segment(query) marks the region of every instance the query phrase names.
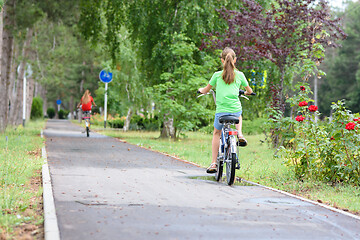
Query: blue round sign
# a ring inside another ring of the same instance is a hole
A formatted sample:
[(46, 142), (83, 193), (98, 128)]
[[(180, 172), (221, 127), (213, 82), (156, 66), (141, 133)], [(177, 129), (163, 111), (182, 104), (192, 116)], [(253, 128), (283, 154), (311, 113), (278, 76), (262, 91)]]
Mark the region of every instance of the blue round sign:
[(57, 105), (59, 105), (63, 102), (59, 99), (57, 100), (56, 101)]
[(105, 83), (110, 83), (112, 80), (112, 73), (105, 70), (102, 70), (99, 75), (100, 80)]

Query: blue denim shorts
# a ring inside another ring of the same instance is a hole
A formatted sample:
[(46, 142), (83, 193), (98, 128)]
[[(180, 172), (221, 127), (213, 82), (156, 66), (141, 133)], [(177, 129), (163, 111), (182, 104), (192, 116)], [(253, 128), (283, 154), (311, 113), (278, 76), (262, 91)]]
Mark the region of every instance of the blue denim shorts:
[(217, 130), (221, 130), (223, 126), (224, 125), (219, 123), (219, 118), (222, 116), (226, 115), (230, 115), (238, 117), (240, 117), (242, 113), (242, 111), (238, 111), (240, 112), (232, 113), (216, 113), (215, 115), (214, 126)]

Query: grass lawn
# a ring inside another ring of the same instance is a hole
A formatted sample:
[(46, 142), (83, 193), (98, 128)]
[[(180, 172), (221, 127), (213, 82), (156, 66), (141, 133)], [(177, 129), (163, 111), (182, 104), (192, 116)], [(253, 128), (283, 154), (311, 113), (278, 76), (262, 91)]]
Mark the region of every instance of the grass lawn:
[[(240, 157), (241, 169), (237, 172), (237, 176), (253, 182), (282, 190), (316, 201), (320, 202), (360, 215), (360, 188), (346, 185), (331, 186), (326, 183), (309, 181), (300, 182), (294, 179), (292, 171), (282, 163), (284, 159), (278, 158), (274, 158), (274, 150), (269, 147), (267, 143), (264, 142), (265, 138), (263, 135), (247, 135), (248, 146), (240, 149)], [(211, 163), (211, 143), (212, 135), (198, 132), (187, 132), (187, 137), (177, 141), (173, 141), (168, 139), (159, 139), (159, 132), (132, 131), (126, 132), (109, 129), (105, 131), (99, 129), (98, 132), (127, 141), (129, 143), (169, 154), (176, 157), (193, 162), (205, 168)]]
[(40, 131), (44, 125), (44, 121), (28, 122), (24, 129), (21, 125), (16, 128), (10, 126), (4, 133), (0, 134), (0, 209), (1, 213), (0, 218), (0, 239), (22, 239), (43, 238), (43, 224), (41, 167), (43, 163), (41, 156), (41, 149), (44, 143), (40, 136)]

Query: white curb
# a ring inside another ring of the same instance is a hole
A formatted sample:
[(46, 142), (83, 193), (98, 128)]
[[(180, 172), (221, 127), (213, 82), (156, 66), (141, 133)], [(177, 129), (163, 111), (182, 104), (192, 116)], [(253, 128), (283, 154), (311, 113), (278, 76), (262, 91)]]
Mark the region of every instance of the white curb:
[[(57, 220), (55, 207), (51, 181), (49, 168), (47, 162), (47, 156), (45, 147), (43, 147), (42, 150), (42, 158), (44, 159), (44, 163), (42, 166), (42, 170), (43, 192), (43, 198), (44, 220), (44, 224), (45, 240), (58, 240), (60, 239), (60, 235)], [(41, 129), (41, 136), (43, 139), (43, 132)]]

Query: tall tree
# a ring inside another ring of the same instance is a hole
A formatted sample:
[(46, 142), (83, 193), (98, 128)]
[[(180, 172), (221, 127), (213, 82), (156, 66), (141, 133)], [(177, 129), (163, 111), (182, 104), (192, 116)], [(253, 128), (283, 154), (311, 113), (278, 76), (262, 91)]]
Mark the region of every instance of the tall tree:
[(327, 57), (324, 62), (325, 64), (325, 70), (327, 69), (327, 74), (321, 85), (320, 104), (320, 110), (329, 115), (331, 102), (335, 102), (341, 99), (346, 99), (346, 105), (354, 112), (360, 112), (360, 63), (359, 65), (360, 52), (357, 50), (360, 49), (360, 2), (349, 2), (344, 13), (344, 20), (345, 32), (348, 36), (345, 40), (341, 42), (343, 48), (340, 48), (335, 51), (327, 51)]
[(15, 22), (14, 16), (15, 0), (8, 0), (5, 4), (2, 10), (3, 12), (3, 19), (2, 24), (3, 22), (2, 37), (1, 63), (0, 92), (1, 92), (0, 97), (0, 132), (3, 132), (6, 128), (8, 119), (9, 97), (9, 93), (8, 89), (10, 84), (9, 78), (10, 72), (11, 60), (13, 44), (13, 36), (11, 31), (14, 26)]
[[(332, 20), (330, 10), (326, 2), (322, 1), (316, 5), (316, 0), (281, 0), (276, 2), (268, 9), (264, 9), (260, 4), (253, 0), (244, 0), (242, 5), (239, 10), (234, 11), (223, 8), (219, 11), (228, 24), (228, 30), (222, 33), (216, 33), (208, 34), (208, 39), (204, 41), (204, 45), (210, 47), (222, 48), (225, 46), (229, 46), (233, 47), (239, 56), (243, 59), (254, 62), (260, 61), (266, 59), (274, 63), (278, 70), (279, 74), (279, 80), (273, 79), (270, 87), (275, 94), (273, 94), (272, 107), (279, 110), (284, 113), (285, 109), (284, 92), (283, 94), (284, 84), (287, 74), (291, 76), (294, 66), (299, 65), (303, 66), (308, 65), (310, 59), (314, 63), (322, 61), (323, 56), (322, 52), (323, 46), (335, 47), (339, 46), (336, 40), (342, 39), (346, 36), (340, 27), (339, 23), (339, 19)], [(316, 68), (315, 63), (311, 66)]]
[[(126, 21), (126, 26), (130, 30), (132, 38), (137, 44), (137, 53), (141, 60), (140, 70), (143, 72), (148, 84), (156, 89), (156, 85), (161, 88), (169, 79), (162, 74), (167, 73), (171, 73), (177, 77), (172, 80), (176, 81), (185, 76), (175, 75), (174, 72), (178, 67), (179, 61), (174, 62), (173, 50), (174, 36), (180, 34), (190, 40), (185, 41), (196, 45), (200, 45), (203, 32), (215, 30), (225, 26), (223, 22), (218, 20), (218, 16), (215, 9), (224, 6), (238, 6), (239, 3), (231, 1), (218, 1), (214, 0), (204, 1), (187, 0), (179, 1), (172, 0), (168, 1), (155, 0), (121, 1), (117, 1), (117, 4), (110, 0), (100, 2), (100, 1), (93, 0), (91, 1), (82, 1), (81, 28), (85, 36), (95, 42), (102, 42), (110, 46), (109, 50), (113, 51), (118, 48), (120, 40), (117, 27)], [(165, 129), (173, 129), (177, 120), (171, 112), (164, 115)], [(193, 64), (204, 64), (204, 55), (198, 51), (192, 51), (191, 58)], [(154, 100), (163, 106), (165, 102), (172, 100), (170, 95), (170, 99), (159, 98)], [(116, 65), (116, 56), (113, 55), (114, 65)], [(214, 67), (208, 71), (210, 72), (215, 71)], [(188, 74), (197, 75), (195, 71)], [(191, 72), (197, 70), (190, 68)], [(192, 91), (196, 92), (196, 86)], [(100, 21), (101, 17), (105, 20)], [(172, 131), (173, 138), (174, 131)]]

